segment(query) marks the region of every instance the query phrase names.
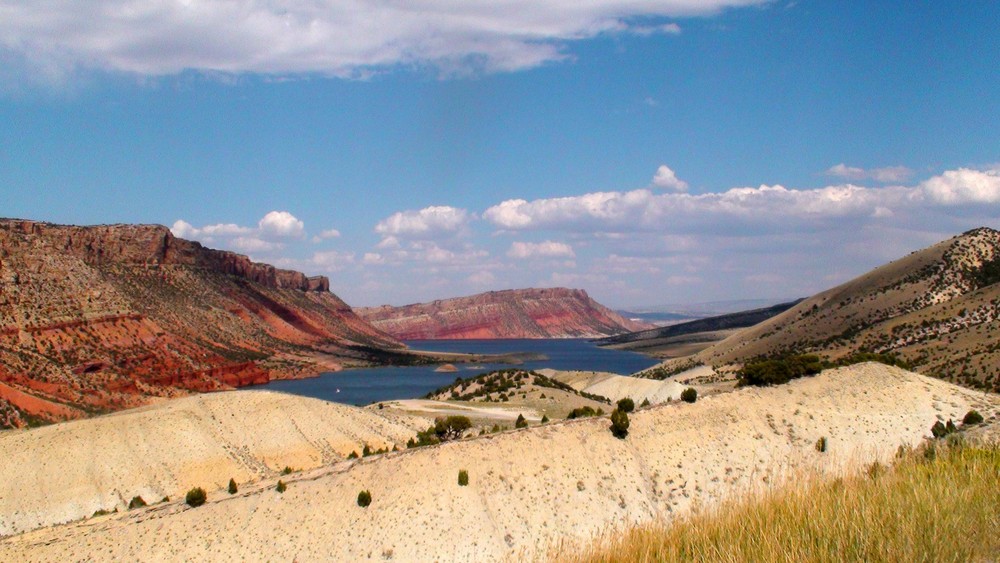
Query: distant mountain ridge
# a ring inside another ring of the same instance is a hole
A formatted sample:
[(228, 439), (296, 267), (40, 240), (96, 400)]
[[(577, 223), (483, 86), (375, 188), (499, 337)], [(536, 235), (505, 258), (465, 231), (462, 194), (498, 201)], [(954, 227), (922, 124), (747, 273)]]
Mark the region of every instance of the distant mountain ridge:
[(0, 427), (71, 418), (144, 404), (152, 396), (172, 397), (194, 391), (226, 389), (268, 381), (272, 377), (291, 377), (315, 374), (343, 361), (366, 363), (403, 349), (402, 344), (359, 318), (348, 305), (329, 292), (329, 280), (254, 262), (242, 255), (205, 248), (201, 244), (174, 237), (166, 227), (155, 225), (66, 226), (18, 219), (0, 219)]
[(629, 320), (591, 299), (583, 289), (547, 288), (496, 291), (470, 296), (399, 307), (385, 306), (354, 309), (358, 314), (376, 327), (402, 340), (437, 339), (472, 339), (600, 337), (649, 328), (649, 325)]
[(861, 352), (896, 354), (918, 371), (975, 387), (1000, 390), (1000, 232), (986, 227), (972, 230), (892, 262), (838, 286), (809, 298), (781, 314), (737, 333), (693, 356), (676, 362), (692, 362), (717, 366), (744, 362), (754, 358), (793, 353), (819, 353), (833, 359)]

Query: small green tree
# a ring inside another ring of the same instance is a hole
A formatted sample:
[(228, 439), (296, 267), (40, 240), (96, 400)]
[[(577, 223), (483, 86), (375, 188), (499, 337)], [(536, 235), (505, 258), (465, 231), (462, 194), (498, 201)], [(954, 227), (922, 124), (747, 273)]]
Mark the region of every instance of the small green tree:
[(358, 494), (357, 501), (358, 506), (365, 508), (371, 504), (372, 498), (370, 492), (366, 490), (363, 490)]
[(964, 417), (962, 423), (964, 425), (972, 425), (981, 424), (984, 420), (983, 416), (975, 410), (970, 410)]
[(239, 491), (238, 490), (237, 484), (233, 478), (231, 478), (228, 485), (228, 490), (229, 494), (235, 494)]
[(630, 423), (627, 413), (617, 408), (611, 413), (611, 430), (613, 435), (619, 439), (623, 439), (627, 436)]
[(207, 494), (205, 490), (199, 486), (188, 491), (185, 497), (185, 503), (192, 507), (197, 507), (203, 505), (207, 499)]
[(550, 421), (547, 415), (545, 414), (543, 414), (541, 421), (542, 424), (548, 423)]
[(282, 471), (281, 473), (284, 475), (288, 475), (292, 473), (293, 471), (291, 467), (290, 466), (286, 466)]
[(459, 486), (467, 486), (469, 482), (469, 478), (467, 470), (461, 469), (458, 474), (458, 482)]
[(278, 493), (282, 493), (286, 491), (287, 487), (287, 485), (281, 480), (279, 480), (276, 486), (276, 490)]
[(368, 457), (368, 456), (372, 455), (372, 451), (369, 445), (368, 444), (364, 444), (362, 452), (362, 457)]
[(142, 497), (137, 495), (131, 499), (128, 505), (129, 510), (136, 508), (143, 507), (147, 506), (147, 504)]
[(519, 414), (517, 419), (515, 423), (515, 428), (524, 428), (528, 426), (528, 424), (523, 414)]
[(627, 413), (633, 412), (635, 408), (634, 401), (630, 398), (626, 397), (618, 401), (617, 406), (620, 411)]
[(680, 398), (684, 401), (690, 403), (694, 403), (697, 399), (697, 392), (694, 388), (688, 387), (681, 392)]
[(644, 408), (650, 406), (651, 404), (648, 398), (649, 397), (645, 398), (640, 406), (642, 408)]
[(826, 451), (827, 447), (827, 441), (826, 437), (820, 437), (815, 444), (815, 448), (818, 452), (822, 453)]

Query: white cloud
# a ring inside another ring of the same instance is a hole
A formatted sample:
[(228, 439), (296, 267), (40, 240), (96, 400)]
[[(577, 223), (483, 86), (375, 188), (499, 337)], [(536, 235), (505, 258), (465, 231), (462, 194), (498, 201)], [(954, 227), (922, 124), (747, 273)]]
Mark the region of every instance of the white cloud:
[(352, 252), (324, 251), (314, 253), (310, 261), (311, 265), (315, 266), (327, 272), (339, 271), (355, 262), (355, 254)]
[(543, 257), (547, 258), (558, 257), (566, 257), (570, 258), (575, 257), (575, 253), (570, 245), (564, 243), (551, 241), (546, 241), (539, 243), (525, 242), (515, 241), (511, 246), (506, 256), (517, 259), (525, 259)]
[(882, 183), (897, 183), (906, 181), (913, 176), (913, 171), (905, 166), (894, 166), (878, 168), (867, 170), (861, 168), (848, 166), (843, 163), (828, 168), (825, 174), (842, 178), (853, 181), (858, 181), (868, 179), (872, 179)]
[(386, 262), (385, 258), (379, 253), (365, 253), (362, 260), (362, 263), (368, 265), (378, 265), (385, 264)]
[[(403, 238), (423, 240), (428, 240), (451, 237), (461, 232), (473, 217), (466, 210), (447, 206), (433, 206), (418, 210), (410, 210), (396, 213), (379, 222), (375, 227), (375, 232), (383, 236), (386, 240)], [(395, 243), (385, 243), (389, 245)]]
[(292, 239), (302, 238), (305, 234), (304, 223), (285, 211), (271, 211), (260, 220), (256, 228), (230, 223), (220, 223), (197, 227), (184, 220), (178, 219), (171, 228), (173, 236), (196, 241), (226, 249), (249, 253), (262, 253), (273, 252), (285, 248), (285, 243)]
[(282, 249), (284, 245), (277, 243), (270, 242), (251, 236), (247, 237), (241, 236), (230, 240), (228, 245), (229, 247), (243, 252), (250, 253), (268, 252)]
[(687, 182), (678, 179), (674, 171), (666, 165), (661, 165), (658, 168), (652, 180), (653, 185), (660, 188), (674, 191), (683, 192), (688, 191), (688, 186)]
[(871, 188), (848, 184), (812, 189), (794, 189), (778, 185), (734, 188), (724, 192), (694, 195), (683, 193), (656, 194), (646, 188), (625, 192), (596, 192), (577, 196), (534, 200), (517, 199), (504, 201), (486, 210), (482, 216), (503, 231), (552, 230), (593, 234), (604, 233), (654, 232), (685, 233), (712, 231), (719, 233), (737, 233), (831, 229), (843, 228), (846, 218), (859, 221), (886, 220), (896, 217), (901, 210), (913, 213), (944, 213), (947, 205), (1000, 202), (1000, 174), (996, 169), (986, 170), (958, 169), (931, 178), (914, 187), (894, 186)]
[(962, 168), (957, 170), (948, 171), (922, 182), (918, 188), (922, 194), (934, 202), (946, 205), (954, 205), (984, 203), (1000, 203), (1000, 169), (996, 168), (982, 171), (971, 169)]
[(313, 73), (345, 77), (363, 77), (383, 69), (431, 64), (443, 69), (465, 68), (490, 71), (513, 71), (567, 58), (564, 47), (571, 42), (611, 33), (678, 33), (681, 27), (664, 19), (709, 15), (729, 7), (763, 3), (767, 0), (652, 0), (640, 3), (620, 0), (569, 1), (414, 0), (407, 2), (368, 2), (360, 0), (259, 0), (219, 1), (201, 0), (136, 2), (132, 0), (6, 2), (0, 12), (0, 50), (7, 50), (40, 73), (70, 73), (78, 67), (151, 76), (171, 75), (190, 69), (211, 73), (260, 73), (274, 75)]
[(305, 234), (304, 223), (288, 212), (284, 211), (271, 211), (264, 216), (258, 223), (258, 229), (262, 236), (268, 236), (280, 238), (300, 238)]
[(340, 231), (336, 229), (328, 229), (326, 230), (322, 230), (320, 234), (313, 236), (312, 241), (314, 243), (318, 243), (328, 239), (335, 238), (339, 238), (341, 235)]

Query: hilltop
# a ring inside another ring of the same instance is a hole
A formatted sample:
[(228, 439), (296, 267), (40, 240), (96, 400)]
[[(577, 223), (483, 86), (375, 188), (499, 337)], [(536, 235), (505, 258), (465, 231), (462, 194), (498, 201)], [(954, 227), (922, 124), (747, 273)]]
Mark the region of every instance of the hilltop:
[(751, 359), (797, 353), (817, 353), (833, 361), (863, 352), (894, 355), (917, 371), (971, 386), (996, 390), (1000, 389), (1000, 319), (1000, 232), (987, 228), (979, 228), (913, 253), (803, 301), (790, 309), (759, 324), (740, 331), (699, 353), (657, 369), (703, 364), (717, 367), (745, 362)]
[(649, 328), (649, 325), (629, 320), (595, 301), (584, 290), (559, 288), (494, 291), (476, 295), (398, 307), (388, 306), (355, 309), (358, 314), (378, 328), (402, 340), (438, 339), (567, 338), (589, 338), (605, 336)]
[[(0, 539), (0, 558), (7, 560), (203, 560), (207, 559), (344, 560), (372, 559), (469, 561), (540, 558), (564, 542), (586, 541), (612, 528), (659, 520), (668, 522), (699, 505), (708, 507), (757, 487), (778, 487), (793, 475), (844, 475), (876, 461), (890, 463), (901, 445), (914, 446), (925, 440), (936, 420), (959, 420), (972, 408), (995, 424), (999, 405), (997, 397), (880, 364), (869, 363), (828, 371), (778, 387), (745, 388), (700, 399), (695, 403), (674, 402), (632, 412), (627, 439), (612, 437), (607, 416), (563, 421), (348, 461), (333, 461), (313, 469), (282, 476), (267, 474), (255, 484), (241, 485), (238, 495), (227, 494), (222, 480), (205, 478), (209, 502), (195, 509), (178, 500)], [(131, 455), (169, 438), (170, 428), (150, 425), (137, 441), (122, 446)], [(227, 424), (225, 430), (232, 444), (255, 437), (254, 425)], [(17, 464), (7, 482), (33, 483), (34, 468)], [(22, 449), (43, 443), (29, 438), (48, 428), (20, 431)], [(149, 449), (142, 465), (154, 466), (170, 449)], [(370, 491), (372, 503), (364, 509), (356, 503), (359, 491)], [(468, 486), (459, 486), (456, 478), (463, 468), (468, 474)], [(95, 422), (90, 420), (57, 425), (69, 429)], [(226, 393), (212, 396), (227, 401), (244, 393)], [(279, 477), (288, 485), (284, 494), (274, 489)], [(824, 452), (815, 446), (824, 437)], [(300, 431), (285, 425), (290, 435)]]
[(155, 225), (68, 226), (12, 219), (0, 220), (0, 428), (81, 417), (144, 404), (152, 397), (176, 397), (195, 391), (214, 391), (267, 382), (272, 377), (299, 377), (337, 368), (345, 363), (362, 365), (407, 360), (402, 343), (369, 325), (329, 290), (329, 280), (254, 262), (242, 255), (205, 248), (201, 244), (174, 237), (166, 227)]

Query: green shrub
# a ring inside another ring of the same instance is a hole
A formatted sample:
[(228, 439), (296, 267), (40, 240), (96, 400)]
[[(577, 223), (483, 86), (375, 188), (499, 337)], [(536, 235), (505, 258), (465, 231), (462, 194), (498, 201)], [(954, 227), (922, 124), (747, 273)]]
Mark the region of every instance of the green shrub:
[(981, 424), (984, 420), (981, 414), (974, 410), (970, 410), (964, 417), (962, 423), (964, 425), (972, 425)]
[(362, 457), (368, 457), (368, 456), (372, 455), (372, 451), (369, 445), (368, 444), (364, 444), (362, 452)]
[(95, 517), (102, 516), (110, 514), (110, 512), (102, 508), (103, 509), (99, 509), (93, 513), (92, 517)]
[(694, 403), (697, 399), (697, 392), (694, 388), (688, 387), (682, 391), (680, 396), (681, 400), (690, 403)]
[(472, 427), (471, 420), (465, 416), (453, 416), (455, 415), (444, 418), (439, 418), (435, 420), (434, 432), (441, 441), (453, 440), (461, 437), (465, 431)]
[(358, 506), (362, 507), (366, 507), (371, 504), (372, 498), (370, 492), (366, 490), (363, 490), (358, 494), (357, 501)]
[(543, 414), (541, 421), (542, 424), (548, 423), (550, 421), (547, 415)]
[(461, 469), (458, 474), (458, 486), (467, 486), (469, 482), (469, 478), (467, 470)]
[(287, 487), (287, 485), (281, 480), (277, 481), (276, 489), (275, 489), (278, 493), (282, 493), (286, 491)]
[(643, 408), (651, 406), (651, 404), (648, 398), (649, 397), (645, 398), (640, 406), (640, 408)]
[(197, 507), (203, 505), (207, 499), (207, 492), (201, 487), (191, 488), (186, 494), (185, 499), (186, 504), (192, 507)]
[(284, 475), (288, 475), (292, 473), (293, 471), (291, 467), (290, 466), (286, 466), (282, 471), (281, 474)]
[(129, 510), (133, 509), (147, 506), (147, 504), (142, 497), (137, 495), (131, 499), (128, 505)]
[(815, 448), (818, 452), (822, 453), (826, 451), (827, 447), (827, 441), (826, 437), (820, 437), (815, 444)]
[(347, 459), (357, 459), (359, 458), (359, 454), (355, 451), (352, 451), (347, 457)]
[(584, 406), (572, 410), (567, 417), (567, 419), (572, 419), (595, 416), (599, 413), (589, 406)]
[(228, 485), (228, 490), (229, 494), (234, 494), (238, 492), (238, 489), (237, 484), (234, 479), (231, 478)]
[(528, 424), (523, 414), (519, 414), (517, 419), (515, 423), (515, 428), (524, 428), (528, 426)]
[(624, 439), (627, 436), (630, 423), (627, 413), (617, 408), (611, 413), (611, 431), (614, 436), (620, 439)]
[(617, 404), (618, 410), (627, 413), (633, 412), (635, 408), (634, 401), (630, 398), (626, 397), (618, 401)]
[(737, 373), (740, 386), (752, 385), (757, 386), (766, 386), (786, 383), (793, 379), (817, 374), (824, 369), (824, 362), (816, 355), (795, 355), (751, 362), (744, 365)]

